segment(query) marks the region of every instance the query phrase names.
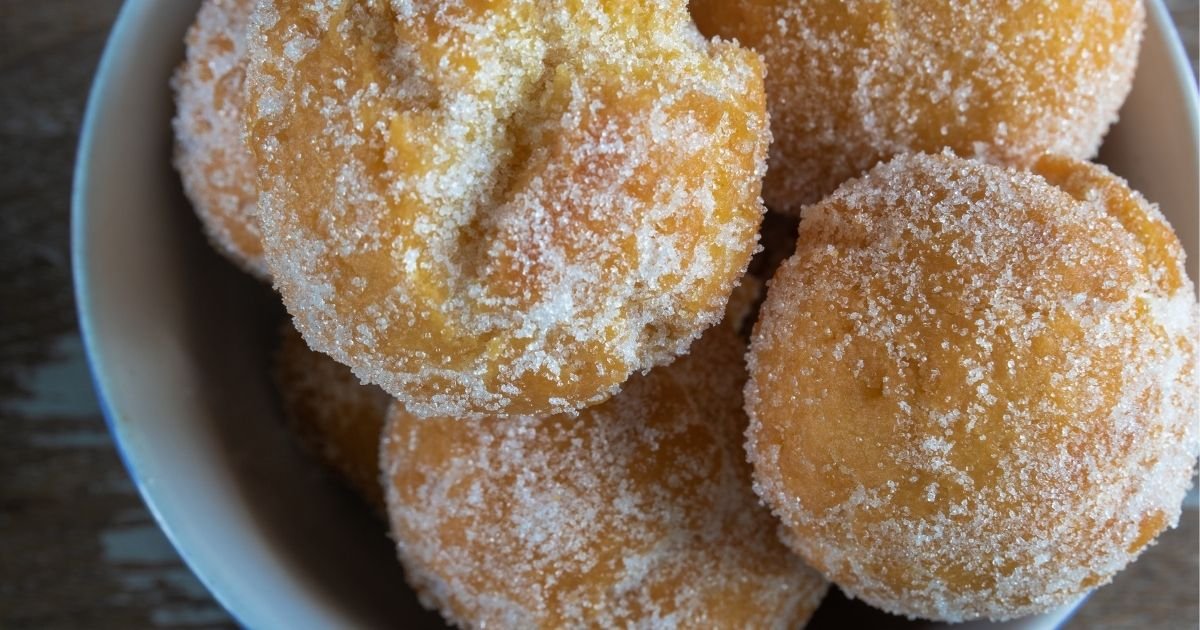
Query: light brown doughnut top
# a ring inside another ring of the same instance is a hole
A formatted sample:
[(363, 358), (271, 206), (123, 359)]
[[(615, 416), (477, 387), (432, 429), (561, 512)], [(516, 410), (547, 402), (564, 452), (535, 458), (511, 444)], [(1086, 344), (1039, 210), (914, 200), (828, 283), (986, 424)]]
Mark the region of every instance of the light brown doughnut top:
[(747, 389), (748, 450), (755, 468), (756, 489), (789, 528), (789, 545), (849, 594), (892, 613), (951, 621), (983, 617), (1005, 619), (1047, 610), (1107, 582), (1166, 527), (1175, 525), (1200, 447), (1196, 340), (1200, 324), (1194, 288), (1183, 272), (1181, 245), (1157, 209), (1103, 168), (1067, 158), (1043, 158), (1030, 174), (943, 155), (901, 155), (804, 211), (797, 252), (774, 277), (753, 338)]
[[(816, 610), (827, 585), (783, 546), (777, 537), (778, 523), (758, 502), (750, 486), (750, 471), (742, 445), (746, 419), (741, 407), (744, 344), (736, 333), (741, 317), (735, 315), (697, 340), (690, 354), (669, 365), (632, 378), (611, 400), (571, 416), (498, 418), (469, 423), (454, 418), (417, 420), (394, 405), (383, 446), (393, 532), (407, 575), (426, 603), (462, 627), (531, 628), (535, 627), (798, 628)], [(745, 312), (751, 300), (741, 300), (736, 312)]]
[(277, 287), (305, 340), (400, 399), (413, 414), (475, 417), (572, 411), (608, 398), (632, 373), (670, 362), (720, 316), (729, 295), (750, 259), (763, 209), (759, 198), (768, 138), (762, 68), (758, 55), (729, 43), (705, 40), (695, 29), (683, 0), (590, 3), (520, 0), (490, 3), (267, 0), (255, 11), (247, 122), (260, 166), (265, 247)]
[(736, 39), (762, 53), (766, 62), (768, 103), (774, 137), (763, 194), (769, 208), (797, 213), (802, 205), (818, 201), (845, 180), (898, 153), (952, 148), (957, 154), (1028, 167), (1045, 152), (1083, 158), (1093, 157), (1130, 89), (1144, 23), (1142, 0), (906, 0), (692, 0), (691, 7), (702, 33)]

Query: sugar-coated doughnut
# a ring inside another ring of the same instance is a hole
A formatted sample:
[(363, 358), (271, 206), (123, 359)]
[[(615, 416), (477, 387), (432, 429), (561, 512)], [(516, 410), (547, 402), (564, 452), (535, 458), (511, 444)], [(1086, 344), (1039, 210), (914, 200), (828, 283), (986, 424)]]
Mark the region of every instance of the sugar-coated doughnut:
[[(393, 531), (408, 578), (425, 602), (461, 627), (540, 628), (580, 627), (797, 628), (814, 612), (827, 584), (786, 549), (777, 537), (778, 523), (754, 497), (742, 442), (746, 419), (741, 407), (744, 343), (737, 334), (738, 316), (704, 334), (687, 357), (631, 379), (620, 393), (604, 403), (571, 416), (499, 418), (467, 423), (453, 418), (416, 419), (394, 405), (386, 431), (382, 454)], [(751, 300), (740, 300), (736, 312), (745, 312)]]
[(802, 204), (816, 202), (845, 180), (898, 153), (910, 151), (936, 152), (947, 146), (958, 154), (1029, 167), (1045, 151), (1082, 158), (1092, 157), (1130, 89), (1144, 23), (1142, 0), (956, 0), (913, 0), (902, 2), (875, 0), (692, 0), (691, 6), (702, 33), (734, 38), (764, 54), (768, 75), (768, 103), (774, 137), (764, 191), (767, 205), (776, 210), (798, 212)]
[(1047, 610), (1107, 582), (1165, 528), (1176, 524), (1199, 450), (1197, 348), (1200, 324), (1194, 287), (1184, 273), (1180, 243), (1155, 207), (1102, 167), (1067, 158), (1043, 158), (1027, 173), (941, 155), (900, 155), (803, 211), (797, 252), (774, 276), (752, 340), (746, 400), (750, 420), (747, 448), (755, 470), (756, 489), (787, 527), (786, 542), (845, 592), (892, 613), (950, 621), (984, 617), (1000, 620)]
[(762, 65), (757, 55), (730, 43), (705, 40), (696, 30), (683, 0), (578, 3), (559, 0), (514, 0), (496, 3), (266, 0), (252, 18), (248, 129), (259, 165), (265, 253), (277, 287), (305, 340), (400, 399), (413, 415), (470, 418), (572, 411), (610, 396), (631, 373), (669, 362), (719, 318), (733, 286), (748, 264), (763, 209), (759, 198), (768, 140)]
[(254, 158), (243, 141), (244, 84), (246, 52), (246, 31), (255, 0), (204, 0), (186, 38), (186, 59), (173, 76), (172, 83), (176, 98), (177, 114), (173, 121), (175, 137), (175, 163), (188, 197), (215, 248), (245, 270), (261, 279), (269, 278), (256, 217), (258, 193)]
[(344, 366), (322, 354), (311, 350), (292, 326), (288, 325), (281, 330), (275, 377), (285, 418), (303, 445), (330, 469), (343, 479), (380, 514), (386, 513), (379, 460), (379, 445), (391, 397), (376, 386), (363, 384)]

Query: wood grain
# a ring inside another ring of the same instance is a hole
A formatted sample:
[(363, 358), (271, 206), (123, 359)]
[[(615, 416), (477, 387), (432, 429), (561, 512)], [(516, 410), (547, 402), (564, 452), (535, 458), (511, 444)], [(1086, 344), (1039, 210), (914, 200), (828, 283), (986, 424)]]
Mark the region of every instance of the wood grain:
[(230, 618), (182, 563), (141, 502), (114, 449), (92, 390), (76, 326), (71, 286), (68, 232), (72, 167), (87, 92), (107, 34), (121, 2), (117, 0), (0, 0), (0, 383), (0, 599), (0, 628), (176, 628), (233, 627)]
[[(120, 4), (119, 0), (0, 0), (0, 463), (0, 628), (184, 628), (233, 627), (233, 622), (181, 562), (140, 501), (111, 442), (92, 389), (76, 327), (70, 280), (68, 225), (72, 164), (87, 91), (106, 36)], [(1198, 512), (1191, 508), (1179, 529), (1171, 532), (1112, 584), (1094, 593), (1069, 628), (1194, 628), (1198, 627)], [(1197, 0), (1171, 0), (1170, 4), (1195, 59)]]

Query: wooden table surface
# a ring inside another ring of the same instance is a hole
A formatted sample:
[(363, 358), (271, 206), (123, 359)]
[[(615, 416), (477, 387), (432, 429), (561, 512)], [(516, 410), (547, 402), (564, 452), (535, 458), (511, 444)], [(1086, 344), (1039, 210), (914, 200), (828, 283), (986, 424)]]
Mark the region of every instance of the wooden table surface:
[[(119, 0), (0, 0), (0, 628), (188, 628), (233, 626), (232, 621), (182, 563), (141, 502), (114, 449), (91, 386), (75, 318), (71, 287), (68, 234), (72, 166), (87, 91), (108, 31), (120, 4)], [(1196, 628), (1200, 623), (1197, 512), (1193, 503), (1177, 530), (1166, 533), (1140, 560), (1091, 597), (1068, 628)], [(1169, 3), (1192, 56), (1196, 57), (1197, 0), (1178, 0)]]

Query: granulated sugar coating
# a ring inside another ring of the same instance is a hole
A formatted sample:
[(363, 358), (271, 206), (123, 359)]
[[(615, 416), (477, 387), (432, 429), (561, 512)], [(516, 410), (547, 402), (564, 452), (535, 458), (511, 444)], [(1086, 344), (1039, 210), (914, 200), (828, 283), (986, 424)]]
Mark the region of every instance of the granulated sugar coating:
[(177, 115), (173, 121), (175, 136), (175, 164), (181, 176), (185, 191), (212, 242), (218, 250), (245, 270), (262, 279), (269, 277), (256, 218), (258, 196), (254, 160), (243, 140), (243, 123), (246, 32), (254, 0), (205, 0), (186, 38), (187, 58), (171, 80), (176, 94)]
[(378, 387), (360, 383), (348, 368), (328, 357), (310, 349), (291, 325), (281, 331), (280, 345), (276, 359), (276, 381), (285, 417), (306, 448), (343, 479), (381, 514), (386, 514), (383, 489), (380, 481), (379, 446), (387, 411), (392, 399)]
[(898, 153), (909, 151), (936, 152), (947, 146), (960, 155), (1027, 166), (1046, 151), (1086, 159), (1094, 154), (1131, 86), (1144, 20), (1142, 0), (912, 0), (901, 2), (878, 0), (691, 0), (692, 10), (703, 33), (733, 38), (763, 53), (768, 71), (768, 100), (774, 137), (764, 191), (767, 205), (776, 210), (798, 212), (801, 205), (818, 201), (845, 180)]
[(778, 541), (778, 523), (754, 496), (742, 442), (746, 419), (741, 407), (744, 343), (736, 336), (737, 317), (702, 336), (691, 353), (671, 365), (631, 378), (619, 395), (574, 417), (559, 415), (540, 420), (529, 417), (501, 418), (469, 423), (450, 419), (417, 420), (393, 406), (383, 448), (393, 530), (408, 577), (425, 602), (462, 627), (534, 628), (591, 627), (682, 628), (799, 628), (818, 606), (827, 584)]
[(705, 40), (694, 28), (683, 1), (631, 2), (512, 1), (495, 3), (272, 0), (260, 3), (253, 19), (247, 126), (261, 167), (263, 225), (268, 259), (277, 287), (306, 340), (397, 397), (417, 416), (448, 415), (462, 418), (571, 411), (607, 398), (633, 372), (669, 362), (718, 317), (753, 251), (762, 208), (759, 196), (768, 140), (762, 67), (757, 55), (732, 44)]
[(753, 338), (746, 400), (751, 419), (747, 447), (755, 469), (756, 489), (790, 529), (786, 542), (847, 593), (893, 613), (950, 621), (983, 617), (1005, 619), (1049, 609), (1107, 582), (1166, 527), (1175, 525), (1200, 447), (1196, 426), (1198, 313), (1194, 288), (1183, 272), (1180, 244), (1158, 210), (1101, 167), (1066, 158), (1043, 158), (1034, 175), (944, 156), (901, 156), (848, 183), (802, 215), (798, 251), (775, 275)]

